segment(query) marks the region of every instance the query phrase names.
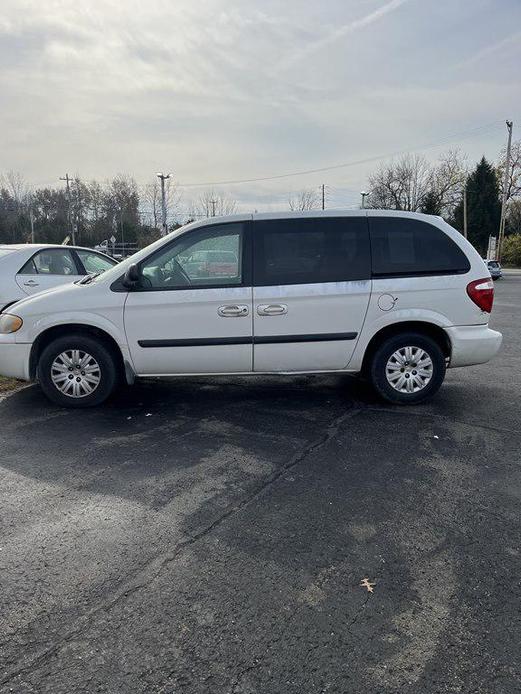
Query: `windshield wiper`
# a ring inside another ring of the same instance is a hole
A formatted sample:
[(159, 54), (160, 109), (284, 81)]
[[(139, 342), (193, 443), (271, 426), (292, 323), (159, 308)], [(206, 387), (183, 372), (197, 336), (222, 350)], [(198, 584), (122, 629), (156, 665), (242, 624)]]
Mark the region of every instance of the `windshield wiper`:
[(102, 274), (103, 271), (99, 271), (97, 272), (88, 274), (77, 283), (81, 285), (88, 284), (94, 280), (97, 277)]

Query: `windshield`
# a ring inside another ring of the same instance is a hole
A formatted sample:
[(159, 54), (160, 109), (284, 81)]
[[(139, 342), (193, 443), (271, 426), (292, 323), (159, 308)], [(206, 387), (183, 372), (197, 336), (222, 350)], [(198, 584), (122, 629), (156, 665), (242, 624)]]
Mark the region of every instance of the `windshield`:
[(182, 227), (156, 241), (130, 256), (125, 259), (113, 267), (92, 279), (93, 282), (107, 281), (112, 282), (123, 275), (132, 264), (137, 264), (157, 249), (177, 236), (199, 223), (193, 222)]

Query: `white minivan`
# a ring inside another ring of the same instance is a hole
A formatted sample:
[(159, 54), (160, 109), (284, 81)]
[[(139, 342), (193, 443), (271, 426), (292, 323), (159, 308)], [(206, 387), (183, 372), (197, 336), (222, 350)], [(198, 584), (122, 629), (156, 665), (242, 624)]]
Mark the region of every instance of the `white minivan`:
[(479, 254), (463, 236), (440, 218), (420, 214), (372, 210), (240, 215), (211, 219), (186, 225), (107, 271), (17, 302), (0, 315), (0, 374), (26, 380), (37, 380), (48, 397), (61, 406), (83, 407), (101, 404), (121, 382), (132, 383), (137, 376), (280, 374), (350, 372), (366, 374), (382, 398), (401, 404), (415, 404), (435, 394), (444, 380), (446, 368), (484, 363), (491, 359), (501, 346), (502, 334), (487, 328), (495, 289)]

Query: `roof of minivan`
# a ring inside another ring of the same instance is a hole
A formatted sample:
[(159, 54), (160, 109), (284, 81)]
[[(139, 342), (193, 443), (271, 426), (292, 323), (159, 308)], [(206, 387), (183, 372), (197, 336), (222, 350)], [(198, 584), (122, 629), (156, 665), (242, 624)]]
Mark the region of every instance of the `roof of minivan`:
[(360, 209), (342, 210), (334, 209), (322, 210), (312, 209), (314, 210), (296, 211), (289, 211), (258, 213), (252, 215), (253, 219), (268, 219), (322, 217), (377, 216), (404, 217), (416, 219), (421, 219), (426, 221), (434, 219), (440, 219), (440, 217), (414, 212), (409, 212), (392, 210), (370, 209)]
[[(320, 210), (315, 209), (302, 211), (257, 212), (248, 214), (243, 213), (218, 217), (212, 217), (194, 222), (186, 226), (191, 229), (217, 223), (222, 223), (255, 220), (266, 220), (329, 217), (355, 217), (366, 216), (370, 217), (374, 216), (383, 217), (383, 216), (416, 219), (431, 222), (434, 220), (443, 221), (441, 217), (421, 213), (390, 210), (370, 209), (354, 209), (346, 210), (336, 209)], [(184, 227), (180, 227), (177, 231), (181, 233)]]

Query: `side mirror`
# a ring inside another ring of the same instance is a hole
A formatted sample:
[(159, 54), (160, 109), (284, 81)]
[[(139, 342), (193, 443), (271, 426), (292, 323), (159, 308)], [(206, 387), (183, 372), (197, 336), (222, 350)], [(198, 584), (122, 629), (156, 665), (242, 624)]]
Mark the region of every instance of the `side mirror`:
[(125, 288), (129, 290), (135, 288), (139, 284), (140, 280), (140, 274), (138, 266), (135, 264), (131, 264), (128, 268), (126, 272), (123, 280), (123, 284)]

